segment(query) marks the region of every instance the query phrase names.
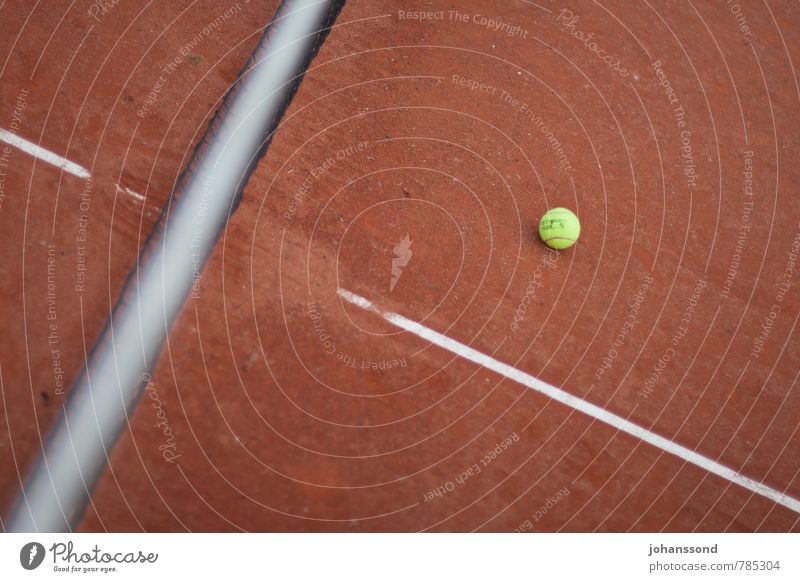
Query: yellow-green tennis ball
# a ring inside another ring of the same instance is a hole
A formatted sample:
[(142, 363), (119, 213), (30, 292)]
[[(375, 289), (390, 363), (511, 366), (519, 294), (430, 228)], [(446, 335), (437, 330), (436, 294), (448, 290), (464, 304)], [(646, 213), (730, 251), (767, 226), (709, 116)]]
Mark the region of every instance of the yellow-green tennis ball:
[(541, 238), (546, 245), (554, 249), (565, 249), (573, 245), (579, 237), (580, 233), (580, 223), (576, 215), (571, 211), (567, 209), (558, 207), (550, 210), (544, 214), (540, 221), (539, 228), (539, 233)]

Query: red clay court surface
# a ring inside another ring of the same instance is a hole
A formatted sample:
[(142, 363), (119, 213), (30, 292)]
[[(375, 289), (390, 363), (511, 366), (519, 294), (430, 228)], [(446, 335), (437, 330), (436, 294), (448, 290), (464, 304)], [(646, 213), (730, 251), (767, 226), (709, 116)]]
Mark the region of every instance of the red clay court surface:
[[(83, 531), (800, 531), (800, 430), (799, 354), (800, 106), (800, 8), (794, 1), (683, 2), (349, 1), (319, 54), (173, 331), (147, 389), (79, 527)], [(191, 150), (278, 4), (274, 1), (164, 2), (23, 2), (0, 4), (0, 154), (2, 277), (0, 504), (8, 508), (37, 452)], [(524, 386), (513, 375), (537, 378), (784, 495), (782, 504)], [(551, 254), (536, 237), (538, 217), (555, 205), (574, 209), (582, 221), (582, 238), (573, 249)], [(447, 349), (386, 319), (390, 311), (473, 350)], [(477, 364), (464, 354), (486, 354), (515, 372), (504, 374)], [(367, 299), (381, 314), (345, 300), (348, 292)]]

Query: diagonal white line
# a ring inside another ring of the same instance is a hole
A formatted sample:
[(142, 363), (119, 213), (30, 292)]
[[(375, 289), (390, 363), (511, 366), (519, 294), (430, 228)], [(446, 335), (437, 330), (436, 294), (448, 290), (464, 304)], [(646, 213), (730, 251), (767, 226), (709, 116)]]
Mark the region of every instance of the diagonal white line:
[(90, 178), (89, 171), (77, 164), (59, 156), (56, 154), (20, 137), (4, 129), (0, 129), (0, 140), (21, 150), (30, 155), (47, 163), (60, 168), (69, 173), (81, 178)]
[(800, 501), (786, 494), (745, 476), (709, 458), (646, 429), (626, 419), (532, 376), (481, 352), (395, 313), (382, 311), (369, 300), (344, 289), (339, 289), (338, 294), (346, 301), (361, 308), (376, 313), (392, 324), (457, 355), (549, 397), (565, 405), (658, 448), (737, 485), (771, 500), (795, 512), (800, 514)]
[(118, 194), (123, 192), (136, 199), (140, 201), (144, 201), (146, 200), (145, 196), (141, 195), (141, 194), (126, 187), (121, 186), (117, 183), (116, 187)]

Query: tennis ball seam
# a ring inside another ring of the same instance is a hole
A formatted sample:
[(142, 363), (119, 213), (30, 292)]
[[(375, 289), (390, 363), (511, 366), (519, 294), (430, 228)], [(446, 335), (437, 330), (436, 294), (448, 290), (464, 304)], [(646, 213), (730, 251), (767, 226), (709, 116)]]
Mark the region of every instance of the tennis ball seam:
[(568, 248), (577, 242), (581, 232), (580, 221), (574, 212), (566, 208), (560, 207), (549, 209), (541, 218), (539, 224), (539, 233), (540, 237), (545, 244), (551, 248), (560, 250)]

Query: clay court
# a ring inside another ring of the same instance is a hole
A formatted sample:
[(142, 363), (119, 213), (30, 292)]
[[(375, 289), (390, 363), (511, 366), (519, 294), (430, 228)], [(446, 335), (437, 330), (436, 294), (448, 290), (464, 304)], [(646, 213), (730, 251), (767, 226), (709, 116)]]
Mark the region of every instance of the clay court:
[[(800, 6), (789, 0), (598, 2), (349, 0), (311, 67), (205, 269), (199, 276), (81, 523), (79, 531), (671, 531), (800, 532), (800, 264), (800, 139)], [(275, 0), (151, 2), (15, 2), (0, 4), (0, 245), (3, 251), (0, 309), (0, 503), (4, 518), (62, 405), (195, 145), (279, 3)], [(570, 207), (581, 219), (581, 240), (568, 250), (551, 251), (538, 239), (538, 220), (549, 208)]]

